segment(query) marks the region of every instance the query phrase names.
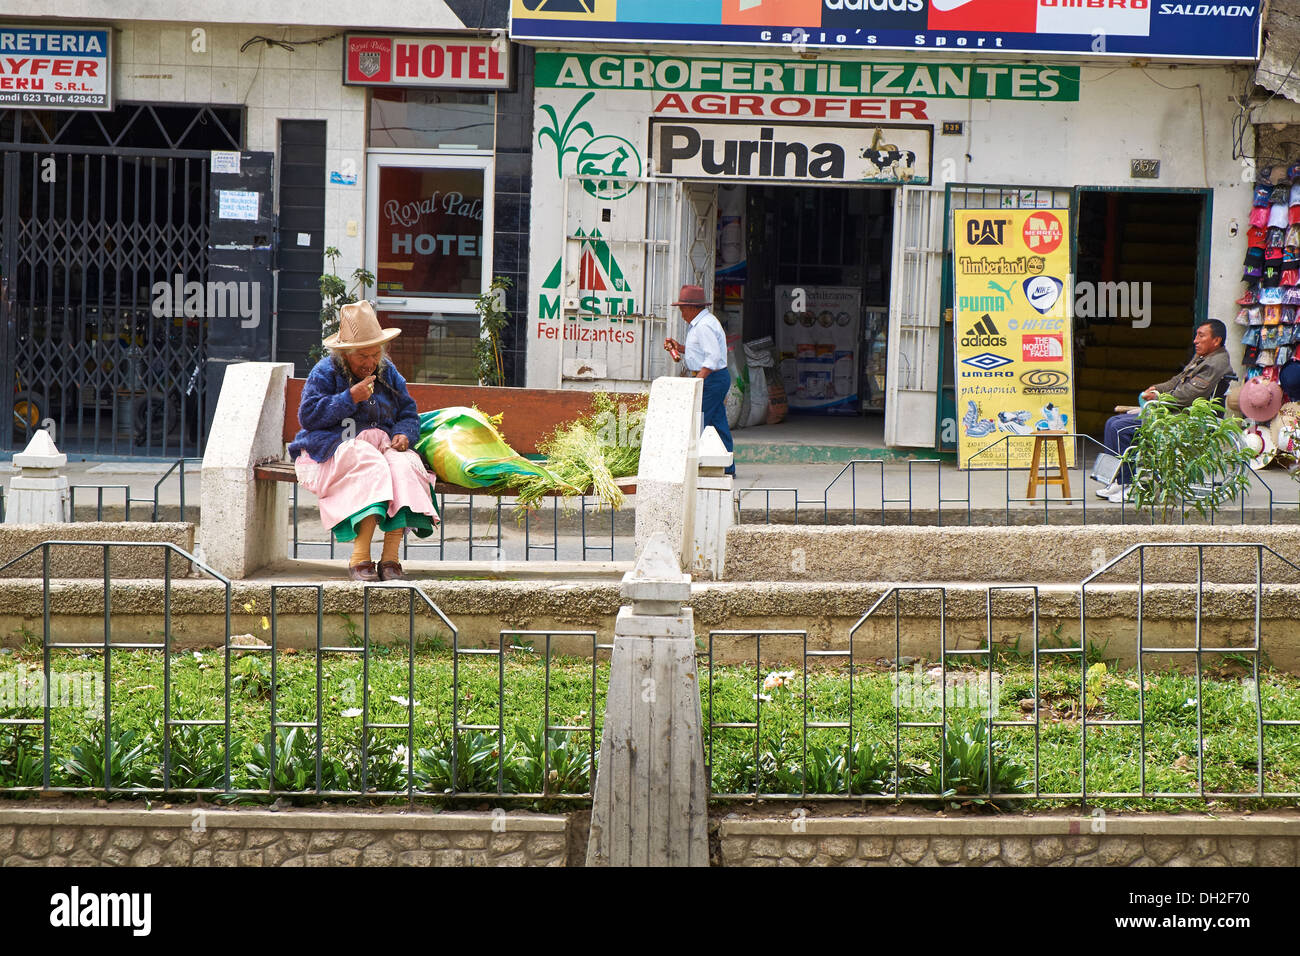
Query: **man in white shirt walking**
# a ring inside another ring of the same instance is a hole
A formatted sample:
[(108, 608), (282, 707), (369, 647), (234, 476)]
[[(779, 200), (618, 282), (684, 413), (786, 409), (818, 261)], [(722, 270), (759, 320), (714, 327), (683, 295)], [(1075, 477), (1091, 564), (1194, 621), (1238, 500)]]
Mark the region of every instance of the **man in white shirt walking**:
[[(670, 338), (665, 339), (664, 347), (676, 361), (684, 361), (687, 369), (693, 376), (703, 379), (702, 418), (701, 431), (712, 424), (729, 452), (734, 449), (733, 439), (728, 426), (725, 402), (731, 383), (726, 356), (727, 349), (725, 333), (719, 321), (708, 308), (709, 304), (702, 286), (684, 285), (674, 306), (678, 307), (689, 327), (685, 345)], [(735, 475), (734, 463), (726, 472)]]

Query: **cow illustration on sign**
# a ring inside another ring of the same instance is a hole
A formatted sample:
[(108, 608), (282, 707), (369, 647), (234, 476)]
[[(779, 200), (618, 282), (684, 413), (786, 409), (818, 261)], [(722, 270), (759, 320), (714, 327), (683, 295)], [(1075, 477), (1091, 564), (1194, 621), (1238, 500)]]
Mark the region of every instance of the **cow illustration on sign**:
[[(565, 156), (576, 152), (575, 169), (580, 176), (602, 178), (583, 178), (582, 183), (583, 190), (595, 198), (606, 200), (620, 199), (634, 191), (643, 170), (642, 160), (634, 145), (623, 137), (612, 135), (597, 136), (591, 124), (585, 120), (577, 121), (578, 114), (596, 94), (591, 90), (581, 98), (562, 123), (554, 106), (544, 103), (540, 109), (549, 116), (551, 124), (538, 131), (539, 146), (548, 138), (554, 143), (557, 153), (557, 174), (564, 179)], [(572, 141), (583, 132), (590, 138), (581, 148)]]
[(861, 149), (860, 158), (866, 160), (870, 166), (874, 167), (877, 175), (889, 170), (893, 178), (901, 182), (908, 182), (913, 180), (917, 154), (913, 151), (899, 149), (895, 144), (881, 143), (884, 137), (882, 129), (875, 129), (871, 146)]

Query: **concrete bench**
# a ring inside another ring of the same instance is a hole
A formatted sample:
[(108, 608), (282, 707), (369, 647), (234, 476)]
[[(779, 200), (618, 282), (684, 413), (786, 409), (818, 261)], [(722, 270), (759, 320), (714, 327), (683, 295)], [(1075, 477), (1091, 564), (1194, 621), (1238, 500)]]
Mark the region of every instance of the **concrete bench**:
[[(225, 376), (203, 458), (200, 545), (208, 565), (231, 578), (247, 578), (261, 568), (287, 558), (288, 500), (287, 487), (297, 481), (292, 464), (285, 457), (286, 446), (299, 431), (297, 412), (304, 380), (291, 378), (291, 364), (250, 362), (230, 365)], [(502, 433), (507, 443), (522, 455), (538, 454), (537, 445), (559, 425), (590, 413), (592, 393), (574, 390), (549, 390), (415, 384), (407, 386), (421, 411), (454, 406), (476, 406), (492, 414), (504, 413)], [(510, 496), (509, 489), (469, 488), (438, 481), (434, 488), (436, 494)], [(625, 479), (618, 484), (625, 493), (636, 493), (636, 478)]]

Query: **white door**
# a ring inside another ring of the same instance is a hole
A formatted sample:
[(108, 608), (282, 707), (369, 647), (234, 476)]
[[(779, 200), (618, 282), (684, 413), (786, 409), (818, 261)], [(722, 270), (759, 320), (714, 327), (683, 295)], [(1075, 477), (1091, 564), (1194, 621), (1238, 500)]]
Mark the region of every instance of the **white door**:
[(676, 292), (677, 233), (682, 188), (677, 180), (619, 179), (616, 198), (609, 195), (610, 180), (575, 175), (566, 179), (563, 254), (561, 265), (563, 348), (558, 387), (583, 383), (619, 388), (647, 381), (662, 373), (668, 356), (662, 349)]
[(893, 235), (885, 439), (887, 446), (934, 447), (940, 336), (940, 295), (942, 271), (943, 188), (902, 186), (896, 190)]

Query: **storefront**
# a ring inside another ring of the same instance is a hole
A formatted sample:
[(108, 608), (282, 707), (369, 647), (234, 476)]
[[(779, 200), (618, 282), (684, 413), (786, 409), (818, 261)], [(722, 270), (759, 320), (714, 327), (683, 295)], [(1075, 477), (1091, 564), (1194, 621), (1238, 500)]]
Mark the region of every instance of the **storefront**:
[[(813, 415), (848, 414), (867, 436), (887, 446), (954, 449), (962, 416), (956, 405), (963, 374), (980, 373), (957, 362), (958, 342), (981, 337), (1028, 357), (1039, 345), (999, 327), (1000, 309), (1035, 273), (976, 263), (980, 289), (954, 275), (953, 213), (966, 208), (1059, 210), (1068, 227), (1069, 272), (1059, 277), (1072, 319), (1069, 370), (1051, 369), (1070, 392), (1069, 428), (1099, 431), (1107, 410), (1183, 365), (1195, 317), (1230, 315), (1239, 277), (1221, 263), (1240, 261), (1232, 221), (1250, 182), (1233, 147), (1233, 104), (1258, 50), (1258, 8), (1178, 14), (1141, 2), (1100, 13), (1042, 0), (1018, 1), (1015, 25), (1006, 4), (976, 0), (948, 13), (918, 2), (908, 15), (839, 10), (821, 3), (689, 5), (597, 4), (589, 16), (515, 4), (511, 37), (537, 46), (528, 382), (529, 386), (633, 389), (668, 371), (663, 337), (684, 338), (684, 325), (669, 305), (680, 283), (695, 282), (713, 290), (714, 307), (744, 363), (742, 345), (767, 338), (796, 423)], [(998, 224), (991, 215), (982, 251), (996, 260)]]

